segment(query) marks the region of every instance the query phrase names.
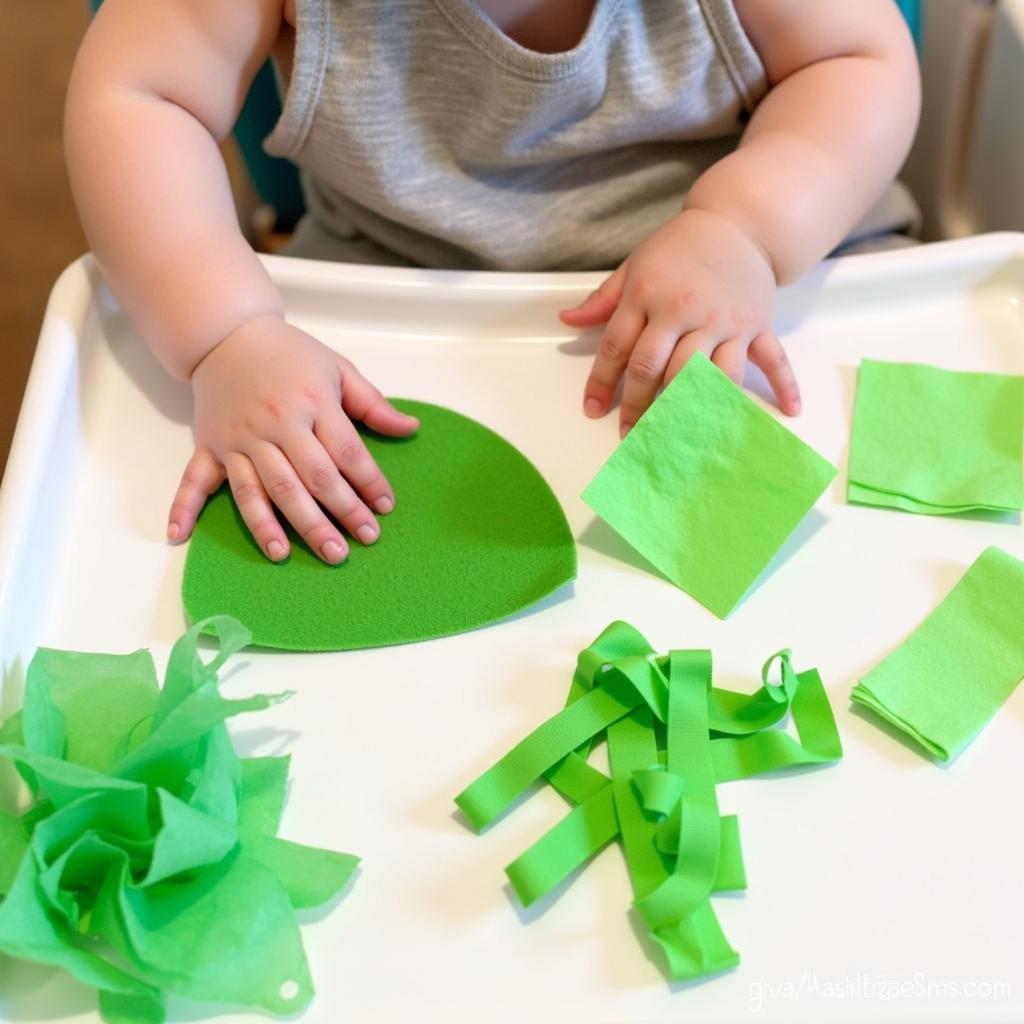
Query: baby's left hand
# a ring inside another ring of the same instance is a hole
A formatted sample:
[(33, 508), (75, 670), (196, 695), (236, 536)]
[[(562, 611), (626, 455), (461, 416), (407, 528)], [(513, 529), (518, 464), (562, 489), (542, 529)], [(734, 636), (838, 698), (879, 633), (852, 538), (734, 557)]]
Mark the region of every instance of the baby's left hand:
[(695, 351), (701, 350), (740, 387), (747, 358), (764, 372), (784, 413), (795, 416), (800, 410), (799, 390), (785, 352), (770, 326), (776, 282), (770, 262), (759, 247), (727, 217), (697, 209), (686, 209), (644, 241), (603, 284), (577, 307), (561, 311), (560, 317), (568, 326), (586, 328), (607, 322), (584, 394), (585, 414), (597, 418), (607, 412), (620, 378), (624, 376), (619, 435), (624, 436), (653, 401), (660, 387), (675, 377)]

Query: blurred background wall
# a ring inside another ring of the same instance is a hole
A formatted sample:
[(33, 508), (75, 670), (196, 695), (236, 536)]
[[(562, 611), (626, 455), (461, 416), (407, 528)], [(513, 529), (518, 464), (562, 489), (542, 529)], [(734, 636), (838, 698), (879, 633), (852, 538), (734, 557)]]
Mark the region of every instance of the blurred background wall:
[(8, 447), (49, 290), (63, 267), (86, 249), (67, 185), (61, 141), (62, 102), (74, 55), (88, 19), (84, 0), (44, 0), (23, 6), (19, 14), (6, 17), (0, 40), (0, 199), (0, 472), (6, 463)]

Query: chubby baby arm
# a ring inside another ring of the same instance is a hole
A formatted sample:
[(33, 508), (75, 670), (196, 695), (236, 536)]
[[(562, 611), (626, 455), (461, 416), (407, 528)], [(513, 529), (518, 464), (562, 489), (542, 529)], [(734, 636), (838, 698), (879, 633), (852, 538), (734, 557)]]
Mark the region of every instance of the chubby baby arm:
[(703, 351), (739, 385), (748, 358), (764, 371), (785, 413), (800, 412), (799, 391), (784, 351), (771, 329), (774, 287), (795, 280), (836, 246), (890, 184), (908, 151), (917, 122), (920, 92), (916, 55), (908, 32), (892, 0), (865, 0), (842, 5), (829, 0), (736, 0), (737, 11), (765, 66), (771, 89), (752, 115), (738, 149), (710, 168), (693, 186), (679, 214), (649, 238), (580, 306), (562, 312), (563, 321), (578, 328), (606, 324), (583, 397), (587, 415), (603, 416), (621, 379), (623, 388), (619, 430), (624, 434), (694, 351)]
[(110, 286), (158, 359), (174, 377), (192, 382), (196, 407), (196, 445), (171, 508), (167, 534), (172, 541), (187, 538), (207, 497), (228, 478), (246, 523), (264, 552), (275, 561), (288, 555), (288, 540), (274, 512), (274, 504), (324, 561), (338, 562), (348, 553), (345, 537), (325, 511), (366, 544), (379, 533), (373, 513), (393, 508), (394, 495), (351, 423), (357, 419), (383, 434), (407, 435), (417, 422), (393, 409), (347, 360), (284, 321), (280, 296), (256, 255), (242, 236), (217, 142), (229, 134), (253, 76), (268, 55), (282, 27), (282, 0), (106, 0), (86, 34), (72, 74), (66, 109), (65, 138), (71, 182), (86, 233)]

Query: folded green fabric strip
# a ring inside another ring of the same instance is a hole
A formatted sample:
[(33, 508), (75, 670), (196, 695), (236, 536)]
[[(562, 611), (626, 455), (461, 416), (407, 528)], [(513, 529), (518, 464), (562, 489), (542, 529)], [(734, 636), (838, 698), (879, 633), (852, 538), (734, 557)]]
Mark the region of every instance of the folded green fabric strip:
[(627, 435), (581, 495), (586, 503), (667, 578), (722, 619), (730, 614), (837, 473), (837, 469), (752, 400), (701, 353), (696, 353)]
[[(818, 673), (793, 671), (788, 651), (778, 652), (762, 668), (762, 687), (751, 695), (713, 688), (709, 651), (674, 651), (659, 657), (633, 626), (614, 621), (579, 657), (566, 705), (455, 798), (457, 804), (478, 831), (493, 822), (541, 778), (575, 805), (567, 815), (505, 869), (520, 902), (527, 906), (552, 892), (614, 839), (621, 840), (634, 892), (634, 904), (665, 957), (671, 979), (693, 978), (735, 966), (740, 958), (724, 936), (708, 897), (714, 892), (747, 887), (736, 817), (719, 815), (715, 784), (785, 767), (830, 763), (843, 755), (834, 719)], [(594, 743), (606, 738), (611, 777), (586, 763)], [(799, 741), (776, 727), (791, 712)], [(768, 681), (776, 661), (782, 676), (779, 684)]]
[(1006, 700), (1024, 675), (1024, 563), (996, 547), (990, 547), (975, 561), (954, 588), (902, 645), (892, 652), (854, 687), (850, 697), (910, 736), (936, 758), (945, 761), (956, 757), (974, 738)]
[(926, 365), (880, 362), (864, 359), (859, 370), (849, 465), (848, 501), (927, 514), (950, 514), (974, 510), (1013, 511), (1024, 508), (1024, 478), (1022, 474), (1022, 450), (1024, 446), (1024, 377), (950, 371)]
[[(275, 837), (285, 801), (288, 757), (238, 759), (223, 723), (234, 714), (266, 708), (290, 694), (227, 700), (218, 692), (217, 673), (228, 657), (249, 643), (249, 633), (232, 618), (217, 617), (197, 623), (172, 649), (162, 690), (148, 651), (123, 656), (40, 649), (28, 667), (24, 707), (0, 728), (0, 757), (11, 759), (28, 786), (33, 805), (19, 819), (0, 813), (0, 952), (61, 968), (99, 991), (100, 1014), (111, 1024), (157, 1024), (164, 1020), (164, 994), (202, 1001), (254, 1006), (278, 1014), (293, 1014), (309, 1003), (314, 991), (294, 910), (324, 904), (345, 886), (359, 862), (352, 855), (298, 845)], [(203, 630), (217, 635), (220, 649), (208, 664), (201, 660), (197, 643)]]

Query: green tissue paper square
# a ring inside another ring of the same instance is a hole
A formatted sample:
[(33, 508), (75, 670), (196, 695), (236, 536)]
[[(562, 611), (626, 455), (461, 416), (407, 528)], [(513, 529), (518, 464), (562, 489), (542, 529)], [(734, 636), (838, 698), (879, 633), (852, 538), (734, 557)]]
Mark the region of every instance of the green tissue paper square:
[(582, 494), (585, 502), (666, 577), (721, 618), (730, 613), (834, 477), (836, 469), (735, 386), (715, 365), (697, 352), (634, 427)]
[(949, 514), (975, 510), (1012, 511), (1024, 508), (1024, 478), (1022, 474), (1022, 447), (1024, 443), (1024, 377), (949, 371), (930, 366), (865, 360), (859, 369), (850, 458), (848, 496), (850, 502), (928, 514)]
[(956, 757), (974, 738), (1015, 689), (1024, 674), (1024, 563), (996, 547), (990, 547), (977, 559), (954, 588), (902, 645), (890, 654), (855, 686), (850, 697), (910, 736), (935, 757), (944, 761)]

